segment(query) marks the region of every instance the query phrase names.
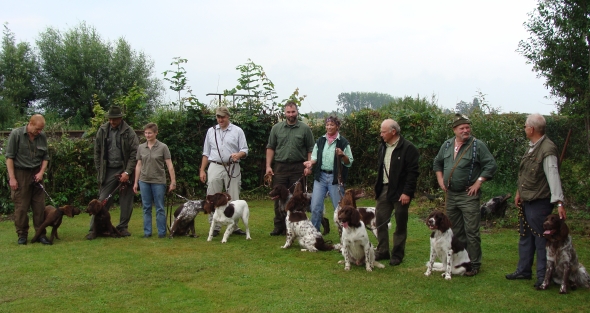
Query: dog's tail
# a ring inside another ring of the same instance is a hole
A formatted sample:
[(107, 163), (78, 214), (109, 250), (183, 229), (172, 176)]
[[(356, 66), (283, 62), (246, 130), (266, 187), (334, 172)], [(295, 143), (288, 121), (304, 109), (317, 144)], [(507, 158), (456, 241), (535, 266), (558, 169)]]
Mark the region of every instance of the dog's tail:
[(335, 250), (335, 249), (334, 245), (325, 241), (323, 237), (320, 236), (316, 238), (315, 247), (317, 249), (321, 251), (328, 251)]

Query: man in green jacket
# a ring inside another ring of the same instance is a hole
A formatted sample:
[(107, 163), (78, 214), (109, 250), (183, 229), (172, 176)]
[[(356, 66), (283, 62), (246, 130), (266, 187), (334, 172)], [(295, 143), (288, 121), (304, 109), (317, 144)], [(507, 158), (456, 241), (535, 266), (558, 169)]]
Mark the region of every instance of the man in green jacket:
[(444, 142), (434, 160), (433, 168), (436, 174), (439, 186), (446, 194), (446, 208), (447, 214), (452, 224), (452, 231), (459, 240), (465, 244), (472, 264), (472, 270), (465, 273), (466, 276), (474, 276), (478, 274), (481, 264), (482, 255), (481, 246), (481, 239), (479, 230), (481, 221), (480, 206), (481, 185), (487, 180), (492, 179), (497, 167), (494, 158), (484, 143), (471, 135), (471, 122), (467, 116), (456, 113), (452, 125), (455, 136)]
[[(128, 229), (128, 224), (131, 218), (134, 195), (133, 191), (131, 190), (136, 162), (136, 155), (139, 142), (137, 135), (131, 127), (122, 119), (124, 116), (119, 106), (113, 106), (109, 109), (108, 116), (109, 122), (105, 123), (101, 125), (96, 135), (94, 150), (94, 161), (98, 174), (98, 182), (100, 187), (99, 196), (99, 200), (102, 201), (115, 191), (120, 184), (119, 190), (120, 214), (120, 222), (117, 228), (123, 236), (130, 236)], [(105, 203), (108, 210), (113, 202), (113, 196)], [(91, 220), (91, 230), (92, 228), (93, 220)]]

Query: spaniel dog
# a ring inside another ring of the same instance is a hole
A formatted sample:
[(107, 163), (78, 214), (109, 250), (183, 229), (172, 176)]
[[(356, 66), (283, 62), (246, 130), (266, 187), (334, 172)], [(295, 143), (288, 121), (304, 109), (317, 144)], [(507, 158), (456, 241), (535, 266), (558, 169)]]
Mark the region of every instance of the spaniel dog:
[(77, 208), (70, 205), (66, 205), (58, 208), (49, 205), (45, 207), (44, 214), (44, 221), (36, 231), (34, 236), (31, 241), (31, 243), (35, 243), (39, 240), (40, 236), (45, 233), (46, 227), (51, 226), (52, 230), (51, 235), (49, 239), (50, 244), (54, 244), (53, 243), (54, 238), (59, 239), (58, 233), (58, 229), (62, 222), (63, 215), (66, 215), (72, 219), (75, 215), (79, 215), (81, 211)]
[[(447, 280), (451, 280), (451, 274), (456, 275), (462, 275), (466, 272), (471, 270), (471, 263), (467, 252), (464, 246), (453, 234), (451, 227), (451, 223), (447, 216), (442, 211), (435, 211), (431, 213), (426, 221), (426, 224), (432, 232), (430, 239), (430, 260), (426, 263), (427, 269), (424, 275), (430, 276), (433, 270), (443, 272), (442, 276)], [(441, 260), (442, 263), (434, 262), (437, 257)]]
[[(361, 216), (363, 222), (366, 227), (370, 228), (377, 239), (377, 227), (376, 220), (375, 207), (367, 207), (357, 208), (356, 200), (361, 198), (365, 196), (364, 190), (347, 189), (334, 212), (334, 221), (338, 228), (340, 237), (342, 237), (342, 225), (339, 219), (339, 210), (345, 206), (351, 206), (358, 209)], [(391, 223), (388, 223), (388, 227), (391, 228)]]
[[(273, 188), (269, 194), (272, 200), (279, 200), (279, 208), (280, 212), (286, 212), (285, 208), (288, 201), (291, 199), (292, 195), (287, 188), (283, 185), (278, 185)], [(321, 224), (324, 230), (321, 234), (325, 235), (329, 234), (330, 230), (329, 220), (323, 216)], [(311, 193), (304, 193), (304, 194), (308, 200), (308, 203), (305, 210), (307, 212), (311, 212)]]
[(351, 262), (360, 265), (365, 264), (366, 271), (372, 271), (374, 267), (382, 268), (386, 267), (382, 264), (375, 261), (375, 256), (374, 249), (370, 241), (364, 224), (361, 218), (361, 214), (358, 209), (348, 205), (343, 207), (339, 211), (338, 218), (341, 225), (342, 225), (341, 252), (344, 258), (344, 261), (339, 261), (339, 264), (345, 263), (344, 269), (349, 271)]
[(173, 238), (175, 234), (176, 235), (183, 235), (192, 237), (197, 238), (198, 236), (195, 231), (194, 223), (196, 215), (200, 212), (204, 212), (204, 207), (205, 201), (201, 200), (197, 200), (195, 201), (189, 201), (181, 205), (175, 210), (174, 215), (175, 219), (170, 229), (170, 233), (169, 238)]
[(238, 228), (237, 224), (241, 218), (245, 227), (247, 240), (251, 239), (248, 223), (249, 215), (249, 208), (247, 202), (243, 200), (235, 200), (230, 202), (230, 196), (226, 193), (216, 193), (216, 194), (206, 196), (206, 203), (204, 207), (205, 212), (209, 214), (214, 213), (207, 241), (212, 241), (213, 235), (215, 228), (218, 224), (224, 225), (228, 225), (221, 242), (226, 243), (230, 234)]
[(94, 215), (94, 220), (91, 231), (86, 237), (88, 240), (92, 240), (99, 236), (106, 237), (113, 237), (117, 238), (122, 236), (118, 229), (112, 224), (111, 220), (111, 216), (109, 212), (103, 205), (99, 200), (93, 199), (89, 204), (85, 212), (90, 215)]
[(544, 231), (543, 236), (547, 239), (546, 246), (547, 257), (546, 274), (543, 283), (536, 289), (541, 290), (547, 289), (551, 281), (560, 285), (560, 294), (565, 294), (571, 289), (578, 287), (590, 288), (590, 278), (584, 266), (578, 262), (577, 254), (572, 243), (572, 239), (569, 233), (569, 228), (565, 223), (558, 215), (552, 214), (547, 217), (543, 224)]
[(285, 208), (287, 212), (286, 223), (287, 233), (285, 245), (281, 247), (285, 249), (290, 247), (295, 238), (298, 238), (299, 244), (302, 248), (301, 251), (308, 251), (312, 252), (334, 250), (339, 250), (341, 245), (332, 245), (325, 242), (322, 235), (313, 225), (306, 215), (306, 208), (309, 207), (309, 199), (301, 190), (300, 184), (297, 184), (294, 193), (291, 198), (287, 203)]

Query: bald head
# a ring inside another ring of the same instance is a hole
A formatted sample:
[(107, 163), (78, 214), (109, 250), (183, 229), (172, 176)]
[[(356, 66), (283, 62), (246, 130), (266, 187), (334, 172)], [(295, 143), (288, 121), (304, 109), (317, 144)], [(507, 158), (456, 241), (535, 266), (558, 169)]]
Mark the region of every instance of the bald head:
[(525, 124), (533, 128), (535, 132), (537, 132), (541, 135), (545, 135), (546, 122), (545, 118), (540, 114), (536, 113), (528, 116)]
[(45, 124), (45, 120), (43, 116), (39, 114), (34, 114), (36, 115), (31, 116), (29, 123), (27, 126), (27, 131), (30, 135), (35, 136), (39, 135), (40, 133), (44, 128)]

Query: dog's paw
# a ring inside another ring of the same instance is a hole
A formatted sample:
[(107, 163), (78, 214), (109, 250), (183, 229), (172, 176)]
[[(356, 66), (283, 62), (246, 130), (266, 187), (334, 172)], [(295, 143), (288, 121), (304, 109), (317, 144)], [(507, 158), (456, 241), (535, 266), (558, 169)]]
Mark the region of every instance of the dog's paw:
[(338, 260), (338, 264), (343, 264), (346, 262), (344, 260), (340, 260), (339, 262)]
[(443, 276), (445, 279), (446, 280), (451, 280), (451, 275), (446, 273), (444, 273)]
[(207, 242), (208, 240), (209, 242), (213, 240), (211, 239), (214, 237), (210, 236), (207, 238)]
[(558, 293), (563, 294), (567, 294), (568, 292), (567, 288), (566, 286), (562, 284), (560, 288), (560, 292)]
[(433, 272), (429, 269), (423, 274), (426, 276), (430, 276), (432, 273)]
[(222, 240), (221, 243), (227, 243), (227, 240)]
[(372, 272), (373, 268), (370, 266), (366, 266), (366, 271), (368, 272)]
[(252, 238), (249, 236), (246, 237), (247, 240), (251, 240)]
[(537, 289), (535, 290), (546, 290), (548, 286), (544, 283), (543, 283), (535, 288)]
[(350, 269), (350, 265), (346, 265), (344, 268), (345, 271), (349, 271)]

